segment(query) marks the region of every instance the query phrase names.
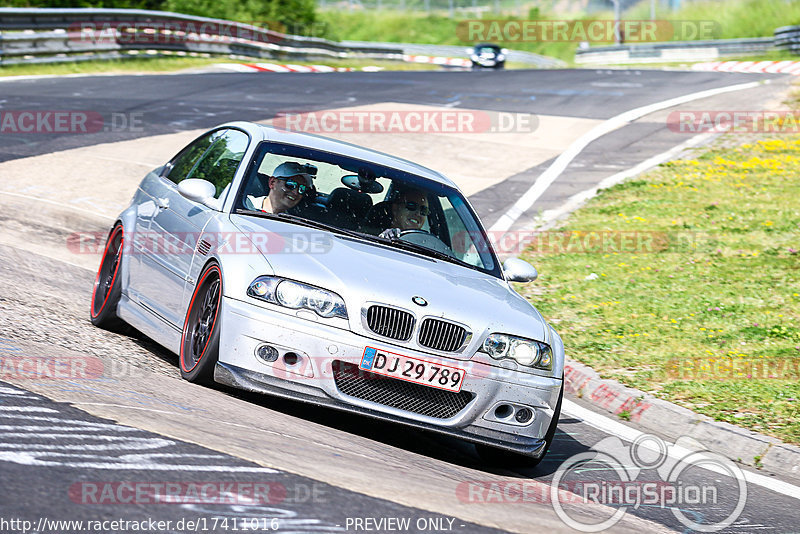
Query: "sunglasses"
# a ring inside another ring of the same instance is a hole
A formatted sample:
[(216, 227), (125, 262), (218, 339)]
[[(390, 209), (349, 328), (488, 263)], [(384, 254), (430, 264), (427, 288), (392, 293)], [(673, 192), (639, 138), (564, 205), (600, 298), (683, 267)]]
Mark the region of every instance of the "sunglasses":
[(285, 182), (285, 188), (290, 191), (297, 190), (299, 194), (303, 195), (310, 190), (310, 186), (304, 185), (293, 179), (287, 178), (277, 178)]
[(414, 212), (419, 210), (421, 216), (427, 216), (430, 212), (430, 208), (427, 206), (418, 204), (417, 202), (410, 201), (405, 203), (405, 207), (407, 211)]

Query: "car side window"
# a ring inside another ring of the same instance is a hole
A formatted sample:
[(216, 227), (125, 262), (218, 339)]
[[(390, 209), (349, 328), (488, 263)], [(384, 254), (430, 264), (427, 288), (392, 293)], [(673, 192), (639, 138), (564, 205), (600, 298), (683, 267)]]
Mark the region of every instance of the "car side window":
[(183, 149), (169, 164), (166, 178), (177, 184), (187, 177), (189, 173), (207, 150), (221, 134), (224, 131), (216, 131), (202, 137)]
[(203, 179), (212, 183), (216, 187), (215, 198), (219, 198), (231, 182), (248, 146), (249, 138), (246, 133), (231, 129), (217, 132), (212, 144), (190, 171), (187, 178)]
[(485, 245), (477, 245), (476, 240), (481, 233), (477, 227), (467, 228), (463, 219), (458, 213), (461, 202), (454, 206), (449, 197), (441, 197), (440, 199), (445, 221), (445, 226), (449, 236), (450, 245), (456, 257), (472, 265), (481, 266), (488, 269), (492, 268), (493, 264), (491, 257), (485, 249)]

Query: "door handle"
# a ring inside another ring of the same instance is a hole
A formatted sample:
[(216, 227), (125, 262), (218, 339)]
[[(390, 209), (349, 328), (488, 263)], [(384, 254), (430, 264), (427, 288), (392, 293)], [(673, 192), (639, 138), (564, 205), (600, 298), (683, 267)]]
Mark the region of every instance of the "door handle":
[(157, 206), (160, 210), (164, 210), (169, 208), (169, 199), (167, 198), (157, 198), (156, 201)]

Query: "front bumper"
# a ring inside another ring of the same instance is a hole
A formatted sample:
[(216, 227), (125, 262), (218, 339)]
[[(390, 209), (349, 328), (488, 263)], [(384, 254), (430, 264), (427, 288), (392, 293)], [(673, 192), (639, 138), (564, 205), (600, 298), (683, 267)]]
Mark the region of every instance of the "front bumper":
[[(222, 314), (219, 362), (215, 370), (215, 381), (239, 388), (313, 403), (419, 428), (535, 457), (542, 456), (545, 446), (544, 437), (550, 424), (563, 382), (559, 379), (503, 369), (477, 362), (458, 360), (397, 346), (325, 324), (304, 312), (302, 317), (226, 297), (222, 302)], [(399, 353), (437, 363), (458, 367), (466, 371), (462, 389), (474, 396), (460, 411), (448, 418), (437, 418), (344, 394), (337, 387), (333, 368), (341, 362), (358, 366), (366, 346)], [(513, 418), (499, 418), (497, 408), (501, 405), (528, 408), (534, 413), (532, 419), (526, 424), (517, 423)], [(275, 362), (267, 362), (255, 356), (256, 348), (264, 342), (278, 349), (279, 357)], [(287, 364), (283, 357), (291, 352), (297, 362)]]

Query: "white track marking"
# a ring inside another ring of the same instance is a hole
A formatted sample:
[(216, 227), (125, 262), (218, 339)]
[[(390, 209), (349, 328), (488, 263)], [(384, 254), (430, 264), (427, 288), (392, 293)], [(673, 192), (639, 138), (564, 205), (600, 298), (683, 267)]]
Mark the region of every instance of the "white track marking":
[(49, 413), (58, 413), (57, 411), (49, 408), (44, 407), (26, 406), (0, 406), (0, 412), (26, 412)]
[[(249, 432), (259, 432), (287, 439), (303, 441), (308, 440), (293, 435), (263, 428), (258, 428), (251, 425), (241, 424), (225, 420), (213, 419), (206, 418), (207, 422), (239, 428)], [(114, 404), (94, 402), (75, 402), (71, 403), (77, 407), (84, 406), (96, 406), (120, 408), (145, 411), (175, 415), (184, 415), (177, 412), (174, 412), (121, 404)], [(319, 441), (313, 441), (314, 445), (330, 449), (334, 451), (341, 451), (341, 448)], [(349, 454), (365, 458), (373, 458), (366, 454), (351, 451), (347, 451)], [(4, 428), (0, 425), (0, 429)]]
[(160, 410), (151, 408), (121, 404), (116, 404), (96, 402), (83, 402), (77, 401), (70, 403), (75, 406), (98, 406), (116, 408), (122, 408), (149, 412), (162, 414), (177, 415), (182, 415), (181, 413), (167, 410)]
[(580, 153), (589, 144), (602, 136), (621, 127), (630, 122), (654, 112), (695, 100), (730, 92), (753, 88), (758, 86), (762, 82), (751, 82), (707, 90), (686, 95), (651, 104), (630, 110), (609, 119), (594, 128), (576, 140), (538, 177), (536, 181), (488, 231), (492, 233), (507, 232), (511, 227), (542, 195), (563, 172), (566, 168)]
[(45, 198), (28, 195), (7, 191), (0, 190), (0, 194), (22, 198), (30, 200), (38, 201), (58, 206), (63, 208), (88, 214), (97, 217), (104, 217), (102, 218), (114, 217), (109, 215), (95, 211), (87, 210), (64, 203), (64, 201), (58, 201), (50, 200)]
[[(172, 452), (177, 445), (175, 441), (158, 436), (135, 435), (142, 430), (111, 423), (98, 423), (75, 420), (55, 409), (43, 406), (10, 406), (0, 405), (0, 419), (17, 419), (21, 422), (44, 421), (45, 425), (0, 425), (0, 430), (7, 429), (11, 432), (0, 432), (0, 461), (32, 466), (58, 466), (82, 469), (87, 468), (121, 470), (139, 470), (193, 472), (278, 473), (274, 469), (263, 467), (238, 466), (224, 465), (228, 457), (220, 454), (204, 454)], [(81, 443), (65, 443), (72, 439)], [(108, 435), (109, 430), (118, 435)], [(102, 430), (103, 434), (91, 434)], [(55, 414), (43, 416), (38, 413)], [(119, 452), (130, 452), (120, 456)], [(195, 464), (198, 460), (202, 461), (201, 465)]]
[[(640, 431), (585, 408), (565, 398), (562, 402), (562, 410), (567, 414), (580, 419), (587, 424), (607, 434), (632, 442), (646, 433)], [(800, 499), (800, 487), (795, 486), (777, 479), (742, 469), (746, 482), (760, 486), (772, 491), (783, 494), (796, 499)], [(670, 444), (669, 451), (674, 458), (680, 460), (694, 451)], [(697, 466), (717, 473), (729, 475), (724, 469), (708, 464), (702, 464)], [(657, 452), (658, 448), (654, 445), (645, 440), (638, 443)]]
[(84, 443), (76, 444), (45, 444), (37, 443), (33, 444), (25, 443), (6, 443), (0, 442), (0, 449), (11, 449), (35, 451), (68, 451), (72, 450), (79, 451), (114, 451), (159, 449), (174, 444), (174, 442), (158, 438), (125, 438), (113, 443), (97, 444), (88, 444)]
[[(226, 466), (220, 465), (180, 465), (162, 464), (147, 462), (125, 463), (121, 462), (105, 463), (87, 461), (83, 462), (67, 462), (43, 460), (32, 454), (13, 452), (0, 452), (0, 461), (8, 461), (22, 465), (37, 466), (51, 466), (87, 469), (132, 470), (163, 471), (192, 472), (250, 473), (274, 474), (279, 472), (273, 469), (262, 467)], [(196, 459), (202, 458), (202, 455), (187, 455), (187, 458)], [(51, 454), (45, 453), (40, 456), (54, 456)], [(69, 453), (62, 456), (74, 456)]]
[[(115, 441), (137, 439), (150, 439), (144, 438), (127, 436), (100, 435), (90, 434), (78, 434), (70, 432), (54, 432), (44, 433), (34, 432), (39, 427), (28, 427), (29, 432), (3, 432), (1, 438), (46, 439), (60, 440), (67, 438), (78, 440)], [(64, 430), (66, 427), (60, 427), (60, 430)], [(20, 429), (25, 427), (15, 427)]]
[(120, 158), (111, 157), (105, 156), (94, 156), (95, 159), (125, 163), (133, 164), (147, 167), (153, 169), (154, 169), (164, 164), (162, 163), (155, 163), (145, 162)]
[(680, 153), (685, 150), (702, 144), (725, 130), (724, 128), (719, 130), (715, 129), (712, 131), (694, 136), (688, 140), (660, 154), (654, 156), (626, 170), (614, 174), (603, 179), (594, 187), (572, 195), (565, 203), (558, 207), (543, 213), (543, 219), (545, 224), (551, 223), (561, 216), (574, 210), (588, 200), (596, 195), (599, 190), (610, 187), (650, 169), (664, 162), (672, 159)]

